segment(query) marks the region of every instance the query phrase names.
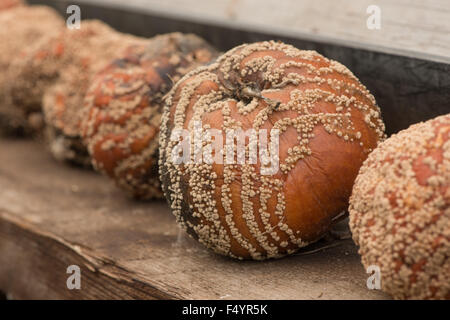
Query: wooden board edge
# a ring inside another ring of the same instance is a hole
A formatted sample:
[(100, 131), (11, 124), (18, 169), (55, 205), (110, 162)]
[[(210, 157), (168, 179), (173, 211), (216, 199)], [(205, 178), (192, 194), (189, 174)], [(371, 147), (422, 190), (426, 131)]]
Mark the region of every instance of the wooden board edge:
[[(50, 234), (41, 230), (36, 226), (1, 209), (0, 214), (0, 287), (7, 296), (14, 299), (34, 299), (38, 297), (54, 299), (178, 299), (183, 298), (172, 293), (164, 292), (143, 279), (139, 275), (104, 256), (76, 243), (70, 243), (54, 234)], [(66, 273), (69, 265), (76, 265), (80, 267), (81, 281), (81, 289), (69, 290), (66, 285), (67, 279), (71, 274)]]

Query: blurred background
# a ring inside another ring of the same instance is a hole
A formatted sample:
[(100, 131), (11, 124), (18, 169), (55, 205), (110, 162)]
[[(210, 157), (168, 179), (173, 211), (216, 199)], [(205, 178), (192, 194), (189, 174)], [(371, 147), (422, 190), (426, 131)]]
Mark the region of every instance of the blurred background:
[[(148, 0), (97, 0), (71, 1), (60, 0), (44, 1), (29, 0), (33, 3), (53, 3), (67, 8), (67, 3), (77, 3), (108, 8), (119, 8), (148, 14), (158, 17), (164, 17), (210, 25), (257, 31), (285, 36), (314, 38), (320, 40), (351, 43), (354, 45), (369, 48), (383, 47), (390, 51), (411, 51), (421, 55), (426, 54), (449, 61), (450, 51), (450, 2), (446, 0), (317, 0), (285, 0), (281, 1), (271, 0)], [(151, 30), (142, 30), (137, 23), (140, 19), (135, 19), (135, 33), (157, 32), (159, 28), (165, 31), (168, 26), (155, 27)], [(366, 24), (373, 15), (380, 17), (380, 28), (370, 29)], [(122, 24), (123, 28), (128, 28), (127, 16), (117, 16), (114, 24)], [(91, 11), (84, 12), (86, 18), (91, 15)], [(222, 39), (226, 44), (230, 39)]]
[(450, 112), (450, 0), (291, 0), (163, 0), (86, 0), (78, 1), (56, 0), (28, 0), (32, 4), (46, 4), (55, 8), (64, 16), (69, 16), (66, 11), (70, 4), (80, 5), (82, 19), (100, 19), (120, 31), (147, 37), (159, 34), (177, 31), (197, 34), (221, 50), (225, 51), (240, 44), (265, 40), (279, 40), (293, 45), (298, 48), (314, 50), (347, 66), (369, 89), (374, 95), (383, 112), (388, 134), (395, 133), (411, 124)]

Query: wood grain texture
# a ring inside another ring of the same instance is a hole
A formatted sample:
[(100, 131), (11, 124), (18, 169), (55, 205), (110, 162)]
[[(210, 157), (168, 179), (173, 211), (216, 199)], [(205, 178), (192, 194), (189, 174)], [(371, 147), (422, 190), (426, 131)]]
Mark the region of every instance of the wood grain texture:
[[(309, 37), (318, 40), (322, 37), (324, 42), (332, 41), (336, 43), (343, 43), (370, 50), (375, 49), (390, 53), (401, 52), (419, 57), (427, 56), (438, 60), (450, 62), (450, 2), (446, 0), (321, 0), (308, 1), (288, 0), (279, 1), (275, 0), (172, 0), (168, 1), (152, 0), (130, 0), (125, 2), (120, 0), (83, 0), (80, 2), (100, 4), (106, 6), (114, 6), (158, 15), (183, 19), (209, 24), (226, 26), (304, 39)], [(381, 30), (368, 30), (366, 22), (369, 15), (366, 11), (369, 5), (377, 5), (381, 10)]]
[[(279, 260), (260, 262), (239, 262), (215, 255), (185, 236), (178, 228), (165, 202), (133, 202), (124, 197), (109, 181), (95, 173), (73, 168), (54, 162), (37, 142), (13, 140), (0, 140), (0, 289), (11, 298), (48, 298), (52, 299), (63, 298), (90, 299), (102, 298), (121, 299), (242, 299), (379, 299), (388, 297), (380, 291), (370, 291), (365, 287), (367, 278), (353, 243), (348, 241), (339, 246), (313, 254), (292, 256)], [(81, 267), (81, 290), (68, 290), (66, 286), (66, 268), (73, 263)]]

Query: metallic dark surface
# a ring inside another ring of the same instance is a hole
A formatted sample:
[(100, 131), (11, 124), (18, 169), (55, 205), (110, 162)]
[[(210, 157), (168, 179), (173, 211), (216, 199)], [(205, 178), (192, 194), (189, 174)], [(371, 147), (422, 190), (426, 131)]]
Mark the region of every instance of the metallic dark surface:
[[(313, 40), (287, 37), (281, 35), (261, 33), (254, 30), (234, 29), (211, 24), (206, 24), (190, 21), (158, 16), (148, 12), (139, 12), (129, 9), (110, 7), (100, 4), (77, 3), (81, 7), (82, 19), (99, 19), (107, 23), (119, 31), (147, 37), (158, 34), (178, 31), (188, 33), (194, 33), (204, 38), (220, 50), (225, 51), (239, 44), (267, 40), (279, 40), (293, 45), (301, 49), (315, 50), (329, 58), (339, 61), (348, 67), (374, 95), (382, 111), (383, 118), (386, 124), (388, 135), (406, 128), (411, 124), (430, 119), (443, 114), (450, 113), (450, 64), (443, 63), (424, 59), (392, 54), (378, 51), (359, 49), (348, 45)], [(78, 2), (60, 0), (28, 0), (32, 4), (47, 4), (57, 9), (62, 15), (66, 15), (67, 6)]]

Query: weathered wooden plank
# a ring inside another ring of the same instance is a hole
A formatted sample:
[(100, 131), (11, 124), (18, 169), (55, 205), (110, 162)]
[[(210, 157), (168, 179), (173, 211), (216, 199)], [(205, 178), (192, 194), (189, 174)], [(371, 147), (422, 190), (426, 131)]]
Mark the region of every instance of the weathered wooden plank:
[[(341, 245), (315, 254), (292, 256), (280, 260), (263, 262), (237, 261), (215, 255), (185, 236), (177, 227), (173, 217), (164, 202), (134, 202), (126, 198), (105, 178), (93, 172), (73, 168), (54, 162), (39, 144), (30, 141), (12, 140), (0, 140), (0, 290), (13, 298), (75, 298), (82, 299), (105, 298), (120, 299), (143, 298), (244, 299), (373, 299), (387, 298), (381, 291), (369, 291), (366, 287), (367, 276), (361, 264), (354, 245), (350, 240)], [(81, 290), (68, 290), (66, 286), (66, 268), (73, 264), (81, 267)]]
[[(308, 1), (288, 0), (279, 1), (275, 0), (172, 0), (168, 1), (152, 0), (82, 0), (78, 2), (108, 7), (112, 7), (147, 13), (151, 15), (246, 30), (251, 30), (269, 34), (275, 34), (304, 39), (306, 38), (351, 45), (361, 49), (377, 49), (436, 59), (450, 62), (450, 2), (446, 0), (321, 0)], [(380, 29), (367, 29), (368, 12), (367, 8), (375, 4), (380, 10)], [(62, 3), (66, 0), (55, 0)]]

